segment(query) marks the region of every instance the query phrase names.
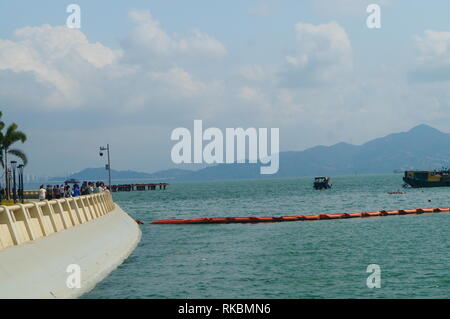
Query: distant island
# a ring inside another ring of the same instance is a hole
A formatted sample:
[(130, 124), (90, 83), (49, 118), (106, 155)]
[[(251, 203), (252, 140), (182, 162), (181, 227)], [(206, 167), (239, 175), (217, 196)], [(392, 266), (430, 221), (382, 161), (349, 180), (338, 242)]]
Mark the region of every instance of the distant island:
[[(144, 173), (132, 171), (118, 171), (112, 170), (112, 179), (143, 179), (163, 181), (200, 181), (265, 178), (281, 178), (326, 175), (345, 175), (400, 172), (405, 169), (437, 169), (450, 166), (450, 134), (442, 132), (428, 125), (419, 125), (406, 132), (396, 133), (372, 140), (361, 145), (355, 145), (342, 142), (331, 146), (318, 146), (301, 151), (280, 152), (280, 168), (278, 173), (274, 175), (260, 175), (259, 164), (221, 164), (197, 170), (171, 169), (150, 173)], [(89, 168), (68, 177), (83, 180), (103, 180), (107, 179), (107, 171), (103, 168)]]

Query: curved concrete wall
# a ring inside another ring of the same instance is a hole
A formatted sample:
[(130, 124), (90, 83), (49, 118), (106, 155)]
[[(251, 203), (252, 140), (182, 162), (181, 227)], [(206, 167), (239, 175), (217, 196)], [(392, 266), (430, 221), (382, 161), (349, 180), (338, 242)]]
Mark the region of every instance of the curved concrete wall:
[(111, 195), (107, 192), (93, 195), (6, 207), (0, 206), (0, 298), (75, 298), (90, 290), (128, 257), (140, 241), (141, 232), (137, 223), (112, 201)]

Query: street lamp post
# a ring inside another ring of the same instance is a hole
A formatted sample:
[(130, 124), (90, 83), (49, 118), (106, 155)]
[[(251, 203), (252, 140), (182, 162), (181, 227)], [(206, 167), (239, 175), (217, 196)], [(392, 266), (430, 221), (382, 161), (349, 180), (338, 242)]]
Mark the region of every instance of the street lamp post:
[(20, 199), (23, 204), (24, 202), (24, 181), (23, 174), (24, 166), (25, 165), (21, 164), (18, 166), (19, 174), (19, 199)]
[(106, 166), (107, 171), (108, 169), (109, 179), (109, 189), (111, 192), (111, 172), (110, 155), (110, 150), (109, 145), (108, 143), (106, 147), (100, 147), (100, 151), (99, 155), (102, 156), (103, 156), (103, 151), (107, 151), (107, 156), (108, 164)]
[(11, 161), (11, 165), (13, 172), (13, 200), (15, 204), (17, 201), (17, 196), (16, 179), (16, 175), (17, 161)]
[(11, 168), (8, 168), (7, 170), (6, 181), (7, 179), (6, 186), (6, 199), (9, 200), (11, 199), (11, 177), (12, 175)]

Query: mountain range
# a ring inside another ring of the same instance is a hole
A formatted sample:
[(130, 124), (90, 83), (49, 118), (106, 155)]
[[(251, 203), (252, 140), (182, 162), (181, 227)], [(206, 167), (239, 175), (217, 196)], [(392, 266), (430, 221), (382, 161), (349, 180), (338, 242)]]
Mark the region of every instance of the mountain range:
[[(306, 176), (359, 174), (378, 173), (391, 173), (396, 170), (417, 169), (437, 169), (450, 166), (450, 134), (442, 132), (428, 125), (419, 125), (406, 132), (396, 133), (372, 140), (361, 145), (355, 145), (342, 142), (331, 146), (318, 146), (301, 151), (280, 152), (280, 167), (278, 173), (273, 175), (260, 175), (260, 164), (220, 164), (195, 171), (176, 169), (171, 169), (157, 172), (152, 174), (129, 171), (112, 171), (113, 179), (128, 179), (139, 178), (184, 181), (192, 181), (261, 178), (277, 178)], [(105, 179), (106, 175), (105, 168), (99, 169), (87, 169), (70, 177), (84, 180), (89, 179)]]

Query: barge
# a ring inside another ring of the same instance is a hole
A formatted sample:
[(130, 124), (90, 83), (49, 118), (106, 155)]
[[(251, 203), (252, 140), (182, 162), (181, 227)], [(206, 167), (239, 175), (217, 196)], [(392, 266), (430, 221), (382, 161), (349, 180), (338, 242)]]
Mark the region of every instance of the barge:
[(414, 188), (437, 187), (450, 187), (450, 170), (434, 170), (432, 171), (405, 171), (403, 179), (404, 183), (405, 182), (404, 186), (409, 186)]

